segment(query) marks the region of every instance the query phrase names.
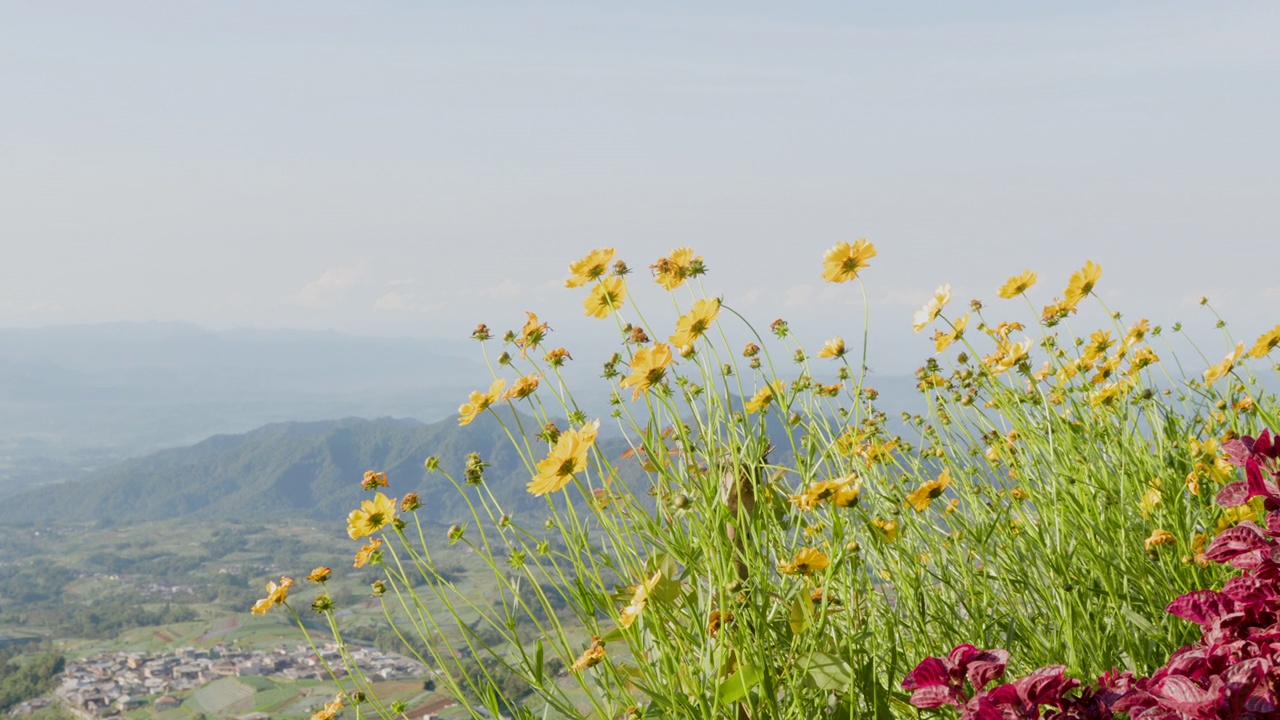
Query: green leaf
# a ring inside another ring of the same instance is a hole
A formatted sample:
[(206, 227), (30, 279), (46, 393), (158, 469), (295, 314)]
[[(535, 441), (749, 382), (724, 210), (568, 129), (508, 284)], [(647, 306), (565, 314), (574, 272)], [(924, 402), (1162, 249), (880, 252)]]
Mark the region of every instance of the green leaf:
[(748, 693), (763, 677), (763, 671), (759, 666), (748, 664), (742, 664), (735, 673), (721, 683), (717, 689), (717, 701), (721, 704), (727, 704), (735, 702), (745, 697)]
[(1148, 619), (1137, 613), (1127, 606), (1123, 606), (1120, 611), (1131, 624), (1149, 635), (1158, 636), (1164, 635), (1160, 629)]
[(790, 611), (789, 624), (793, 634), (799, 635), (805, 631), (811, 624), (813, 613), (812, 603), (809, 598), (801, 594), (794, 601), (791, 606)]
[(852, 670), (848, 663), (836, 656), (825, 652), (815, 651), (810, 653), (805, 664), (811, 677), (819, 689), (827, 691), (839, 691), (848, 689), (852, 679)]
[(544, 667), (544, 649), (542, 640), (539, 636), (536, 643), (535, 654), (535, 684), (541, 685), (543, 679)]

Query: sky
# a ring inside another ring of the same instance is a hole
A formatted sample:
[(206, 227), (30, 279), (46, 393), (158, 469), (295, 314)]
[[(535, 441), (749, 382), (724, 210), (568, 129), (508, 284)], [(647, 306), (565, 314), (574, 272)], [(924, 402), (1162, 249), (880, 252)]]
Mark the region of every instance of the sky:
[[(1003, 279), (1028, 268), (1041, 273), (1032, 302), (1046, 305), (1086, 259), (1105, 269), (1098, 292), (1109, 308), (1212, 331), (1212, 318), (1196, 301), (1207, 295), (1243, 341), (1280, 322), (1277, 229), (1280, 225), (1280, 4), (1265, 2), (674, 3), (494, 2), (123, 2), (0, 4), (0, 328), (129, 321), (184, 321), (212, 328), (309, 328), (378, 335), (460, 338), (478, 322), (517, 328), (531, 310), (552, 324), (563, 344), (603, 332), (581, 309), (582, 292), (562, 288), (568, 263), (595, 247), (617, 247), (639, 301), (671, 307), (648, 282), (646, 267), (674, 247), (692, 246), (710, 268), (704, 288), (760, 325), (784, 316), (806, 341), (860, 333), (869, 311), (879, 360), (893, 365), (929, 353), (928, 338), (911, 334), (910, 315), (945, 281), (960, 304), (975, 296), (991, 304)], [(835, 243), (866, 237), (880, 250), (859, 288), (821, 282), (821, 255)], [(1035, 311), (1014, 302), (1007, 314), (1027, 321)]]

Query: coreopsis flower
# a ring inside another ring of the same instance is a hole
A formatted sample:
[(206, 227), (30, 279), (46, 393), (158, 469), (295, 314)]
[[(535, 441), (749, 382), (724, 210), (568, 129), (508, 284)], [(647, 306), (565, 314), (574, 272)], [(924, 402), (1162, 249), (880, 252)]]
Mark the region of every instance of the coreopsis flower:
[(1122, 342), (1122, 347), (1127, 350), (1131, 348), (1139, 342), (1144, 340), (1149, 331), (1149, 321), (1145, 318), (1140, 320), (1129, 328)]
[(1089, 402), (1092, 407), (1098, 407), (1112, 404), (1122, 397), (1128, 388), (1128, 384), (1124, 382), (1115, 382), (1104, 385), (1089, 393), (1088, 398)]
[(1088, 295), (1092, 292), (1101, 275), (1101, 267), (1090, 260), (1086, 262), (1083, 268), (1073, 273), (1069, 279), (1068, 285), (1064, 292), (1064, 302), (1074, 307)]
[(629, 628), (639, 616), (646, 606), (648, 597), (661, 579), (663, 573), (659, 571), (648, 580), (636, 587), (630, 603), (620, 611), (618, 624), (622, 628)]
[(1236, 363), (1244, 353), (1244, 342), (1240, 342), (1233, 351), (1227, 354), (1221, 362), (1205, 370), (1203, 376), (1206, 383), (1212, 383), (1226, 375), (1234, 368)]
[(544, 359), (547, 363), (554, 367), (561, 367), (566, 359), (573, 360), (566, 348), (560, 347), (547, 352)]
[(1280, 346), (1280, 325), (1276, 325), (1273, 329), (1262, 334), (1249, 351), (1249, 355), (1255, 358), (1260, 358), (1268, 354), (1278, 346)]
[(815, 548), (803, 547), (798, 550), (790, 562), (779, 564), (778, 571), (783, 574), (792, 575), (808, 575), (825, 570), (830, 564), (828, 556), (820, 550)]
[(361, 507), (351, 512), (348, 517), (348, 533), (353, 540), (373, 534), (392, 522), (396, 514), (396, 501), (379, 491), (372, 500), (366, 500), (362, 502)]
[(925, 483), (907, 495), (906, 499), (908, 504), (917, 512), (922, 512), (927, 509), (931, 502), (942, 494), (952, 481), (949, 468), (945, 468), (938, 478)]
[(749, 415), (761, 411), (773, 402), (776, 395), (780, 395), (783, 391), (786, 385), (781, 381), (776, 380), (763, 386), (745, 403), (744, 408)]
[(1143, 518), (1148, 517), (1153, 510), (1161, 503), (1163, 498), (1161, 488), (1162, 482), (1160, 478), (1156, 477), (1150, 482), (1148, 490), (1144, 494), (1139, 503), (1139, 512)]
[(947, 282), (936, 289), (933, 297), (920, 309), (913, 314), (913, 328), (916, 333), (920, 332), (939, 315), (942, 309), (951, 300), (951, 286)]
[(527, 348), (537, 348), (550, 328), (547, 323), (540, 323), (536, 314), (526, 311), (527, 320), (520, 333), (515, 339), (515, 344), (521, 348), (521, 357), (526, 357)]
[(826, 341), (822, 349), (818, 351), (817, 357), (822, 358), (838, 358), (843, 357), (846, 353), (846, 348), (842, 337), (838, 336)]
[(1099, 329), (1091, 334), (1089, 341), (1085, 344), (1081, 358), (1084, 362), (1092, 363), (1102, 356), (1106, 354), (1107, 350), (1114, 345), (1110, 331)]
[(847, 282), (855, 279), (860, 271), (869, 266), (869, 260), (877, 255), (874, 245), (863, 239), (859, 239), (852, 244), (842, 241), (824, 253), (822, 277), (829, 282)]
[(459, 426), (465, 426), (474, 421), (476, 417), (494, 403), (498, 402), (506, 383), (504, 379), (499, 378), (494, 381), (487, 392), (471, 391), (467, 402), (459, 406)]
[(354, 558), (354, 567), (359, 568), (363, 567), (370, 562), (375, 561), (380, 554), (380, 548), (384, 541), (380, 538), (371, 538), (356, 554)]
[(1144, 549), (1152, 554), (1159, 545), (1176, 544), (1176, 538), (1169, 532), (1160, 528), (1156, 528), (1149, 537), (1143, 541)]
[(749, 342), (744, 346), (743, 355), (744, 357), (751, 358), (756, 357), (760, 351), (760, 347), (754, 343)]
[(963, 337), (969, 318), (969, 314), (966, 314), (952, 323), (952, 328), (949, 332), (937, 331), (932, 339), (935, 343), (936, 352), (940, 353), (947, 349), (953, 343)]
[(1134, 351), (1129, 358), (1130, 368), (1128, 372), (1132, 375), (1144, 368), (1159, 361), (1159, 358), (1153, 350), (1147, 346), (1143, 346)]
[(702, 263), (702, 256), (695, 256), (691, 248), (685, 247), (672, 250), (668, 257), (660, 258), (651, 268), (657, 282), (667, 290), (673, 290), (682, 285), (687, 278), (693, 275), (691, 271), (700, 267)]
[(342, 693), (338, 693), (335, 697), (333, 701), (327, 704), (321, 709), (317, 711), (310, 716), (310, 720), (333, 720), (344, 707)]
[(1013, 343), (1006, 341), (1001, 341), (997, 346), (996, 352), (984, 357), (984, 362), (994, 375), (998, 375), (1005, 372), (1028, 359), (1032, 340), (1026, 337), (1022, 343)]
[(591, 251), (588, 255), (570, 264), (569, 268), (571, 275), (565, 282), (565, 288), (579, 287), (604, 276), (615, 253), (615, 248), (600, 248)]
[(900, 529), (896, 520), (885, 520), (877, 518), (871, 521), (871, 525), (882, 535), (886, 542), (891, 543), (897, 539)]
[(1070, 314), (1076, 312), (1076, 306), (1066, 301), (1056, 299), (1052, 304), (1046, 306), (1042, 309), (1041, 320), (1042, 324), (1048, 327), (1052, 327)]
[(719, 299), (702, 299), (696, 301), (692, 309), (677, 320), (675, 333), (669, 338), (672, 345), (679, 349), (689, 347), (707, 331), (718, 315), (720, 304)]
[(590, 668), (602, 662), (605, 656), (605, 652), (604, 643), (600, 640), (599, 636), (593, 636), (590, 646), (579, 656), (571, 666), (571, 670), (577, 672)]
[(514, 400), (527, 398), (535, 392), (539, 385), (540, 381), (538, 374), (530, 374), (519, 378), (513, 382), (511, 387), (502, 395), (502, 400), (508, 402)]
[(306, 579), (312, 582), (321, 583), (326, 582), (331, 575), (331, 569), (326, 566), (320, 566), (313, 569)]
[(287, 598), (289, 588), (293, 586), (294, 582), (291, 578), (282, 576), (279, 584), (272, 582), (268, 582), (266, 586), (267, 592), (267, 597), (257, 601), (250, 611), (254, 614), (265, 614), (270, 608), (284, 603)]
[(537, 463), (538, 472), (527, 485), (528, 492), (534, 495), (541, 495), (560, 490), (572, 480), (575, 474), (585, 471), (587, 466), (588, 453), (598, 434), (599, 421), (597, 420), (576, 430), (571, 429), (561, 432), (554, 446), (545, 459)]
[(861, 484), (861, 479), (853, 473), (842, 477), (812, 482), (802, 494), (790, 496), (790, 500), (802, 511), (809, 511), (814, 509), (822, 502), (827, 501), (838, 507), (849, 507), (855, 503), (860, 492)]
[(1006, 299), (1010, 299), (1024, 293), (1036, 283), (1038, 278), (1036, 273), (1026, 269), (1022, 274), (1010, 277), (998, 290), (999, 297)]
[(651, 347), (642, 347), (635, 351), (629, 366), (632, 372), (619, 383), (622, 388), (633, 387), (632, 401), (636, 401), (642, 392), (647, 394), (651, 387), (661, 382), (665, 376), (666, 369), (672, 362), (671, 348), (667, 344), (656, 343)]
[(626, 296), (626, 287), (624, 278), (613, 276), (603, 278), (592, 289), (588, 297), (583, 303), (586, 315), (602, 319), (607, 318), (609, 314), (621, 308)]

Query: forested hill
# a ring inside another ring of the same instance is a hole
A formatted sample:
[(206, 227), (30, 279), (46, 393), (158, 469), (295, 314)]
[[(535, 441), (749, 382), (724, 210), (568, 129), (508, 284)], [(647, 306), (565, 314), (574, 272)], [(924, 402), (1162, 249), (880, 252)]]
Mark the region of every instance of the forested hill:
[[(369, 494), (359, 488), (365, 470), (388, 472), (392, 495), (399, 497), (411, 489), (420, 493), (428, 510), (425, 517), (447, 523), (464, 519), (465, 505), (444, 476), (425, 473), (424, 460), (431, 455), (440, 457), (441, 467), (461, 479), (465, 454), (474, 451), (493, 466), (486, 471), (487, 485), (514, 511), (539, 510), (545, 502), (524, 492), (529, 475), (497, 421), (488, 414), (461, 428), (454, 417), (432, 424), (393, 418), (280, 423), (268, 425), (244, 434), (214, 436), (193, 446), (161, 451), (106, 468), (85, 481), (46, 486), (6, 500), (0, 507), (0, 523), (96, 522), (129, 523), (180, 517), (266, 521), (288, 518), (330, 519), (343, 517)], [(525, 429), (536, 430), (538, 425), (529, 420)]]

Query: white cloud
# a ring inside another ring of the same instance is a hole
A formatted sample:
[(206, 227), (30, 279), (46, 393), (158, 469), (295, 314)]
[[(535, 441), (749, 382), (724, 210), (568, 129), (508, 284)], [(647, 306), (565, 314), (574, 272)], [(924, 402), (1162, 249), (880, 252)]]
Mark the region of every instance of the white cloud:
[(364, 262), (352, 266), (331, 268), (326, 270), (315, 280), (305, 286), (294, 296), (288, 300), (289, 303), (315, 309), (331, 307), (342, 299), (348, 289), (367, 282), (370, 274)]

